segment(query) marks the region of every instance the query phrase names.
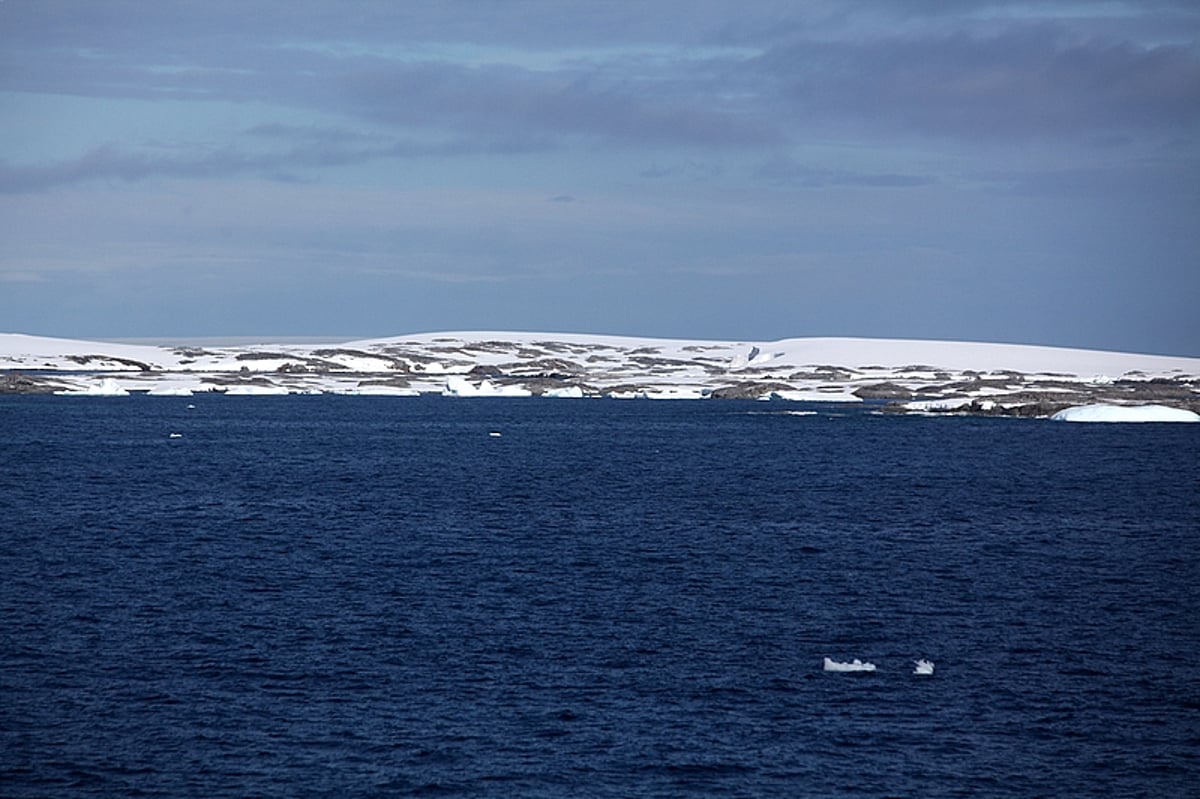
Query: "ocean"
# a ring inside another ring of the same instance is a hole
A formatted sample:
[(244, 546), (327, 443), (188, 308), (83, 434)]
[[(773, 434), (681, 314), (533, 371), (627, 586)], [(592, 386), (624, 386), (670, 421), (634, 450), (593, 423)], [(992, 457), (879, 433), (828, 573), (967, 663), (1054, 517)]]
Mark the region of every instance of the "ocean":
[[(0, 397), (0, 795), (7, 797), (982, 797), (1193, 797), (1200, 778), (1200, 425), (1055, 423), (1035, 420), (882, 416), (865, 407), (768, 402), (306, 397), (121, 398)], [(875, 663), (873, 673), (824, 672), (824, 658)], [(914, 675), (914, 660), (932, 660), (934, 675)]]

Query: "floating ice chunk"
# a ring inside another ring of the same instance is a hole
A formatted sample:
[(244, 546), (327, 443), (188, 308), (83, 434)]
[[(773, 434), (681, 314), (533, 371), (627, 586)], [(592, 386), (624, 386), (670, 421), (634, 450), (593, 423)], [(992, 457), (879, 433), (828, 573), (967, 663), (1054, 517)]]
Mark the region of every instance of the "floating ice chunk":
[(178, 439), (183, 437), (182, 433), (175, 432), (171, 432), (168, 437), (172, 439)]
[(932, 676), (934, 673), (934, 663), (926, 659), (919, 659), (914, 661), (914, 669), (913, 674), (917, 675)]
[(824, 671), (835, 672), (874, 672), (876, 668), (875, 664), (868, 662), (864, 662), (857, 658), (849, 662), (841, 662), (835, 661), (828, 657), (824, 657)]
[(489, 437), (501, 437), (503, 433), (496, 431), (493, 431), (489, 432)]
[(568, 386), (546, 390), (543, 394), (544, 397), (567, 398), (583, 398), (584, 394), (582, 388), (578, 386)]
[(1200, 415), (1192, 411), (1158, 405), (1123, 406), (1099, 404), (1067, 408), (1055, 414), (1050, 418), (1057, 421), (1082, 422), (1200, 422)]
[(532, 392), (528, 389), (519, 385), (506, 385), (498, 386), (486, 380), (475, 385), (459, 375), (448, 379), (442, 392), (444, 396), (473, 397), (525, 397), (530, 396)]

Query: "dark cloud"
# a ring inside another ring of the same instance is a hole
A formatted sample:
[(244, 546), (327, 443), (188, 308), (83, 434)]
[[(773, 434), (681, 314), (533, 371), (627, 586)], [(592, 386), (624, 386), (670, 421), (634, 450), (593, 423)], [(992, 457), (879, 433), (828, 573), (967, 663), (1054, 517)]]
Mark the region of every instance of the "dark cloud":
[(166, 3), (155, 0), (106, 0), (102, 3), (80, 3), (75, 0), (0, 3), (0, 20), (16, 40), (33, 37), (55, 46), (104, 43), (120, 50), (158, 50), (163, 53), (186, 53), (210, 41), (231, 48), (263, 43), (312, 41), (393, 44), (399, 41), (441, 43), (451, 42), (541, 48), (583, 47), (619, 43), (701, 45), (713, 41), (715, 33), (733, 21), (748, 17), (823, 17), (820, 2), (811, 13), (790, 0), (698, 0), (645, 0), (634, 5), (615, 3), (572, 3), (559, 0), (506, 0), (497, 3), (474, 0), (440, 0), (434, 3), (357, 0), (351, 4), (314, 0), (218, 0)]
[(1200, 53), (1193, 47), (1166, 45), (1147, 47), (1127, 42), (1073, 41), (1056, 26), (1035, 25), (983, 37), (963, 33), (935, 36), (903, 36), (858, 43), (806, 42), (773, 49), (757, 65), (779, 85), (780, 96), (800, 124), (848, 123), (858, 128), (885, 133), (890, 130), (984, 140), (1016, 136), (1071, 136), (1118, 131), (1192, 131), (1200, 121)]
[[(344, 120), (343, 126), (259, 125), (248, 137), (194, 147), (187, 155), (122, 142), (52, 165), (6, 165), (0, 177), (8, 191), (96, 178), (136, 179), (151, 175), (292, 174), (298, 170), (378, 159), (595, 148), (653, 150), (643, 162), (674, 149), (784, 153), (789, 145), (844, 138), (890, 146), (899, 138), (935, 137), (983, 149), (999, 141), (1041, 139), (1123, 154), (1169, 138), (1194, 142), (1200, 125), (1200, 13), (1184, 2), (1144, 2), (1117, 21), (1101, 13), (1052, 19), (1049, 5), (1033, 20), (993, 3), (902, 0), (895, 2), (752, 2), (649, 3), (634, 13), (599, 5), (530, 0), (499, 4), (363, 2), (349, 7), (322, 2), (165, 4), (124, 0), (89, 5), (47, 0), (0, 6), (0, 90), (90, 97), (250, 102)], [(757, 178), (794, 185), (906, 186), (928, 180), (905, 171), (858, 174), (780, 163), (758, 170)], [(548, 58), (542, 67), (517, 58), (501, 64), (437, 48), (445, 43), (533, 48), (599, 47), (574, 59)], [(642, 177), (705, 177), (701, 161), (667, 155)]]
[(409, 63), (374, 59), (334, 73), (326, 85), (324, 101), (360, 117), (407, 126), (421, 125), (439, 127), (583, 137), (613, 144), (690, 145), (717, 147), (760, 145), (780, 140), (772, 128), (755, 119), (710, 108), (703, 87), (692, 87), (698, 93), (684, 98), (666, 98), (575, 70), (543, 72), (507, 67), (470, 68), (447, 63)]
[[(1098, 13), (1053, 19), (1047, 6), (1035, 21), (991, 3), (918, 1), (805, 3), (720, 1), (640, 4), (636, 13), (603, 5), (530, 0), (499, 4), (364, 2), (350, 7), (322, 2), (168, 4), (130, 1), (90, 4), (45, 1), (0, 6), (0, 88), (12, 91), (145, 99), (253, 101), (460, 136), (501, 135), (510, 140), (578, 141), (584, 144), (756, 148), (846, 129), (883, 139), (900, 132), (984, 141), (1001, 137), (1107, 135), (1135, 132), (1189, 131), (1200, 125), (1200, 13), (1184, 3), (1149, 2), (1120, 19)], [(434, 55), (444, 43), (519, 48), (599, 47), (597, 53), (545, 67), (458, 62)], [(703, 51), (705, 44), (746, 47), (744, 52)]]

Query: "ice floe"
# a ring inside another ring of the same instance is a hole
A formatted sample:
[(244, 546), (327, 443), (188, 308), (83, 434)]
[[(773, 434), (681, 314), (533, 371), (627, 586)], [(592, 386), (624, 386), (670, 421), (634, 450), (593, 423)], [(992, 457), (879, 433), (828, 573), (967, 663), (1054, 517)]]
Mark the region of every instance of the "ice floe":
[(825, 656), (823, 663), (823, 670), (830, 672), (872, 672), (876, 671), (876, 666), (874, 663), (864, 662), (857, 658), (847, 662), (839, 662)]

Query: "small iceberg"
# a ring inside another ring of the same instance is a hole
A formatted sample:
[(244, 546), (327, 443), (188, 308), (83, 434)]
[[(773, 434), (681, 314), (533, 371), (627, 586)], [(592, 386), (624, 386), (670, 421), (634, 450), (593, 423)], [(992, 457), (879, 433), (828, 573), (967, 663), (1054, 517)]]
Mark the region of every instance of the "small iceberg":
[(531, 390), (519, 385), (497, 385), (488, 380), (484, 380), (477, 384), (472, 383), (462, 377), (456, 376), (448, 379), (442, 392), (442, 396), (471, 397), (527, 397), (532, 395)]
[(171, 432), (168, 437), (172, 439), (178, 439), (183, 437), (182, 433), (175, 432)]
[(1094, 404), (1068, 408), (1054, 414), (1051, 419), (1056, 421), (1083, 422), (1200, 422), (1200, 415), (1190, 410), (1157, 405), (1126, 406), (1102, 404)]
[(566, 386), (547, 390), (542, 395), (543, 397), (556, 398), (584, 398), (584, 392), (580, 386)]
[(876, 668), (875, 664), (868, 662), (864, 662), (857, 658), (849, 662), (841, 662), (835, 661), (828, 657), (824, 657), (824, 671), (831, 672), (874, 672)]
[(934, 663), (926, 659), (919, 659), (914, 661), (914, 668), (913, 675), (933, 676), (934, 672)]

